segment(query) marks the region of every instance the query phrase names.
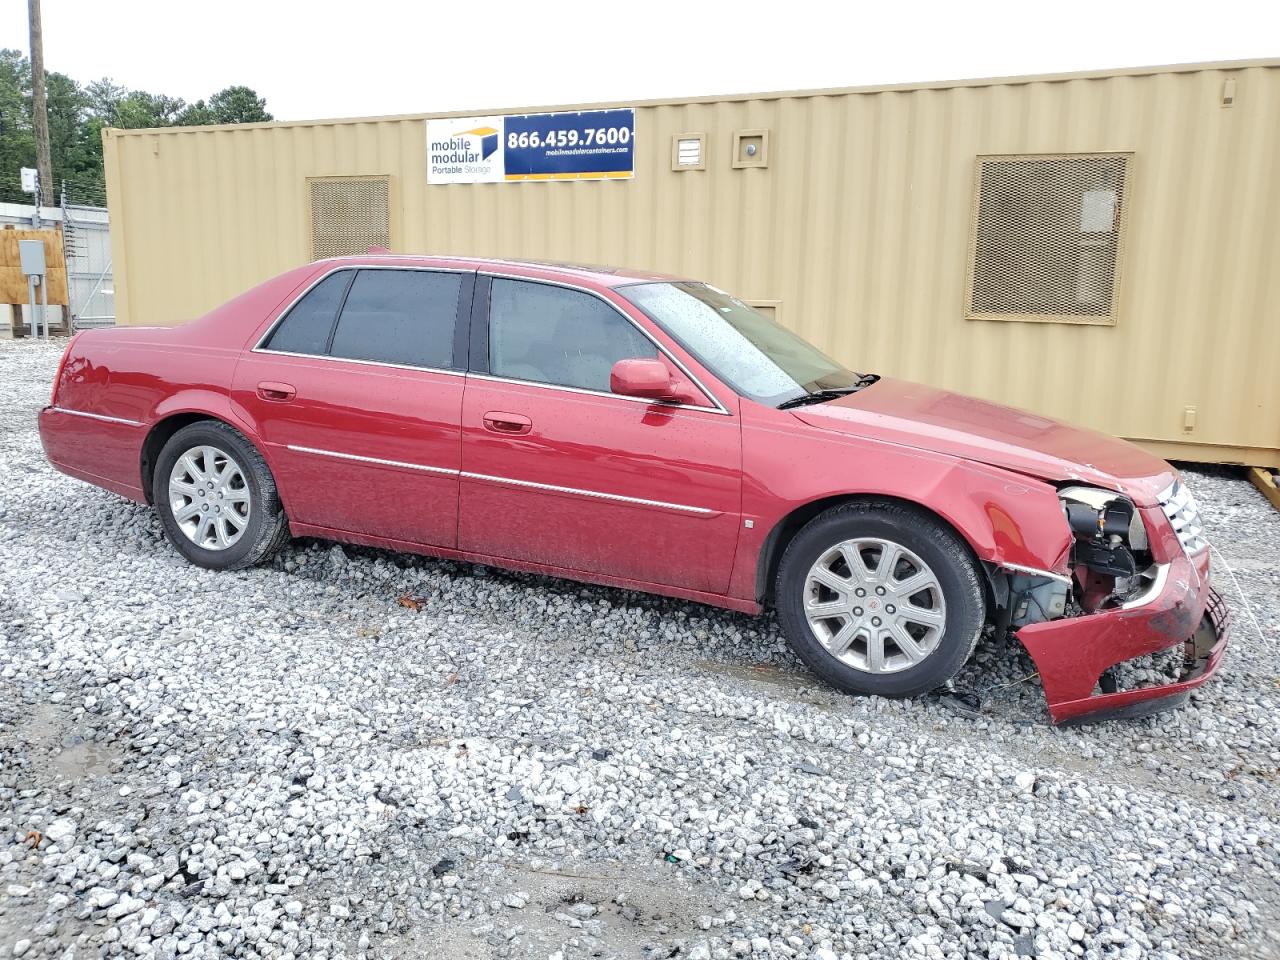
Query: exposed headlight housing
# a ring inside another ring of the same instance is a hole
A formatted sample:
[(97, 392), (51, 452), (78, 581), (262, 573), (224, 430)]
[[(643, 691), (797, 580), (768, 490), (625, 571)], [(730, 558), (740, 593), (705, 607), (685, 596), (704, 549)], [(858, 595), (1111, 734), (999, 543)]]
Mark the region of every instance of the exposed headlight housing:
[(1079, 536), (1102, 538), (1120, 535), (1127, 546), (1136, 551), (1145, 551), (1150, 548), (1146, 531), (1140, 514), (1128, 498), (1116, 492), (1092, 487), (1073, 486), (1059, 490), (1059, 496), (1073, 533)]
[(1147, 552), (1149, 548), (1149, 543), (1144, 523), (1140, 514), (1135, 510), (1131, 517), (1128, 533), (1129, 544), (1131, 549), (1138, 552)]
[(1065, 616), (1071, 603), (1090, 613), (1108, 606), (1121, 605), (1144, 589), (1158, 572), (1149, 554), (1148, 536), (1140, 514), (1130, 498), (1114, 491), (1084, 486), (1067, 486), (1058, 491), (1061, 508), (1073, 537), (1070, 561), (1074, 576), (1066, 581), (1029, 572), (1012, 573), (1009, 580), (1010, 624), (1016, 628)]
[(1122, 579), (1133, 578), (1138, 571), (1138, 561), (1133, 554), (1145, 554), (1150, 546), (1141, 516), (1130, 499), (1116, 492), (1092, 487), (1072, 486), (1059, 490), (1059, 496), (1066, 519), (1076, 541), (1074, 552), (1076, 561), (1095, 573)]

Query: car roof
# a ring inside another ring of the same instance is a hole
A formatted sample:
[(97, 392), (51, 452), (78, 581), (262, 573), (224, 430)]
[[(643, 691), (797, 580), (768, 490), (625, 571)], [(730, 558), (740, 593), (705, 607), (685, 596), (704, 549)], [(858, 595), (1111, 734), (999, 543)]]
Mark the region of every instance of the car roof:
[(602, 287), (615, 287), (644, 282), (660, 281), (673, 282), (686, 281), (690, 278), (619, 267), (548, 261), (433, 255), (406, 255), (371, 253), (370, 254), (329, 258), (318, 262), (330, 265), (375, 266), (380, 265), (469, 268), (487, 272), (511, 272), (517, 275), (546, 279), (557, 279), (590, 283)]

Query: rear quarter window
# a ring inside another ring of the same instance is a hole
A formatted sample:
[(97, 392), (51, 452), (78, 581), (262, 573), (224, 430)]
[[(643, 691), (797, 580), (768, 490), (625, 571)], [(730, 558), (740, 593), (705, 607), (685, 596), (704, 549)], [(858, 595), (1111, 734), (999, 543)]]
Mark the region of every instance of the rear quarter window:
[(343, 297), (354, 275), (354, 271), (344, 270), (329, 275), (317, 284), (295, 304), (271, 333), (263, 348), (275, 351), (303, 354), (322, 355), (326, 353), (329, 337)]

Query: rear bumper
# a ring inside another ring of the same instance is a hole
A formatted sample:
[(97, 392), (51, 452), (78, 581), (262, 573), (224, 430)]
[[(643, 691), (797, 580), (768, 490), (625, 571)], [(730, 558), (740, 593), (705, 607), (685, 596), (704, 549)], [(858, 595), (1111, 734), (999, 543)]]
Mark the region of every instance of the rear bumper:
[[(1193, 559), (1180, 554), (1172, 563), (1162, 591), (1140, 606), (1108, 610), (1096, 614), (1033, 624), (1016, 633), (1037, 666), (1053, 723), (1075, 723), (1105, 719), (1143, 716), (1184, 703), (1192, 690), (1204, 683), (1218, 668), (1227, 647), (1231, 619), (1227, 604), (1208, 583), (1208, 551)], [(1105, 671), (1118, 663), (1179, 646), (1184, 650), (1184, 666), (1178, 681), (1111, 693), (1093, 693)]]
[(146, 431), (141, 423), (100, 415), (90, 415), (49, 405), (40, 411), (38, 425), (42, 446), (51, 464), (63, 473), (109, 490), (141, 503), (145, 503), (145, 494), (141, 487), (141, 447)]

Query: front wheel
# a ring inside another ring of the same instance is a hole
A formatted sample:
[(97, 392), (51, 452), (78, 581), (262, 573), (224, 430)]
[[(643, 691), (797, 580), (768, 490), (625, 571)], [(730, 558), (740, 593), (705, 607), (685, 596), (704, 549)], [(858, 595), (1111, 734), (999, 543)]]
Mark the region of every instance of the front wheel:
[(168, 540), (191, 562), (210, 569), (240, 569), (267, 561), (288, 537), (288, 524), (271, 474), (262, 456), (244, 436), (230, 426), (217, 421), (200, 421), (178, 430), (164, 446), (158, 458), (153, 479), (153, 500)]
[(790, 542), (779, 566), (774, 594), (782, 627), (794, 651), (820, 678), (847, 692), (905, 698), (929, 691), (954, 677), (973, 651), (985, 620), (985, 600), (978, 569), (965, 543), (949, 528), (922, 510), (892, 503), (857, 502), (834, 507), (810, 521)]

